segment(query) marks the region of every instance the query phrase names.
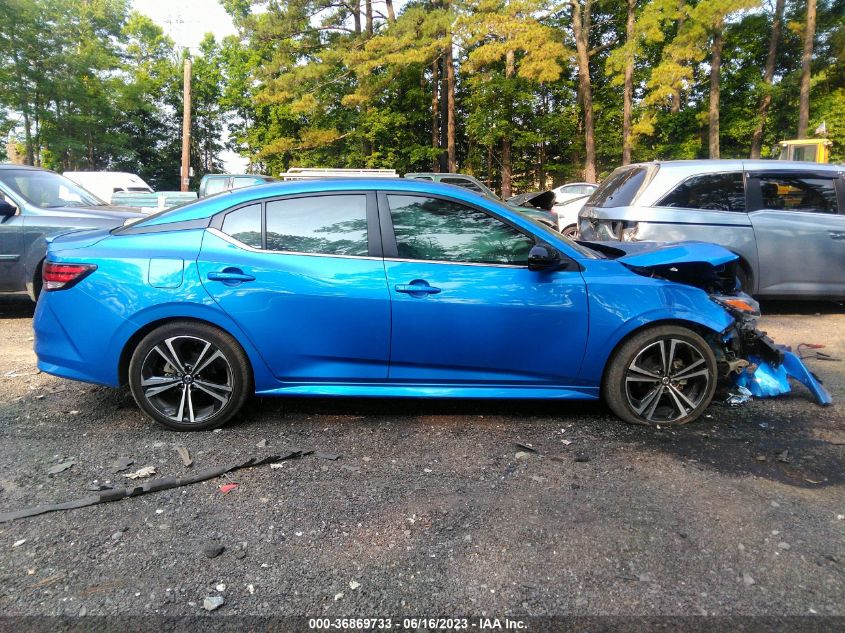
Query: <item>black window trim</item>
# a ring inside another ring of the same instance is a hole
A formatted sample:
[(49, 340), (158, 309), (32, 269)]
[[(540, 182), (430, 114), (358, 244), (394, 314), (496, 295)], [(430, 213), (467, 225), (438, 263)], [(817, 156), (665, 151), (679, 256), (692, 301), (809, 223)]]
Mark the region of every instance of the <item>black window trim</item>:
[(409, 262), (416, 262), (483, 267), (527, 269), (527, 265), (521, 264), (500, 264), (476, 262), (465, 262), (444, 260), (411, 259), (398, 257), (398, 250), (388, 198), (388, 195), (399, 195), (439, 199), (448, 202), (465, 206), (491, 216), (509, 226), (532, 240), (535, 245), (541, 244), (553, 248), (560, 253), (561, 263), (557, 270), (566, 271), (581, 270), (580, 265), (563, 252), (544, 241), (540, 240), (537, 236), (516, 225), (509, 219), (484, 207), (462, 200), (439, 194), (417, 191), (395, 190), (378, 190), (378, 214), (383, 246), (384, 259), (388, 261)]
[(797, 177), (828, 180), (833, 180), (834, 190), (836, 195), (837, 207), (837, 213), (829, 213), (798, 209), (785, 210), (791, 213), (810, 213), (824, 216), (845, 215), (845, 179), (840, 172), (819, 170), (789, 170), (773, 168), (769, 170), (754, 170), (746, 173), (747, 183), (746, 187), (747, 197), (747, 212), (751, 213), (764, 210), (762, 196), (762, 191), (760, 187), (760, 180), (764, 178), (782, 178)]
[[(379, 226), (376, 192), (372, 190), (340, 190), (338, 191), (328, 191), (308, 192), (250, 200), (219, 212), (212, 217), (208, 227), (213, 233), (245, 250), (257, 253), (342, 258), (365, 259), (382, 259), (382, 244)], [(271, 250), (266, 248), (266, 210), (267, 204), (278, 201), (342, 195), (366, 195), (366, 208), (368, 255), (344, 255), (325, 253), (315, 253), (292, 251)], [(222, 228), (226, 215), (256, 204), (261, 204), (261, 248), (250, 246), (223, 232)]]
[[(683, 180), (677, 183), (655, 203), (652, 206), (652, 208), (662, 208), (704, 212), (709, 213), (727, 213), (731, 214), (744, 213), (748, 214), (751, 200), (749, 194), (749, 174), (745, 170), (739, 169), (733, 169), (698, 173), (688, 176)], [(670, 196), (680, 187), (692, 179), (707, 176), (734, 175), (739, 174), (742, 178), (744, 194), (744, 199), (745, 209), (740, 211), (713, 209), (703, 209), (695, 207), (670, 207), (663, 204), (664, 200)]]

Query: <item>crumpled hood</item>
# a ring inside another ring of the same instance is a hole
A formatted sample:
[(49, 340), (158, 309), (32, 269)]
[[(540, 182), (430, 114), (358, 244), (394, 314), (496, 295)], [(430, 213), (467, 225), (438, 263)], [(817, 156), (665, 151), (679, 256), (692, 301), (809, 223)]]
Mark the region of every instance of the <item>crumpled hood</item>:
[(679, 264), (705, 264), (715, 267), (724, 265), (738, 260), (738, 256), (724, 247), (710, 243), (689, 241), (685, 242), (664, 243), (652, 242), (598, 242), (580, 241), (579, 243), (596, 250), (615, 260), (628, 266), (640, 268), (647, 268)]
[(541, 191), (522, 194), (508, 198), (507, 203), (514, 206), (534, 208), (545, 210), (550, 210), (555, 202), (555, 195), (553, 191)]

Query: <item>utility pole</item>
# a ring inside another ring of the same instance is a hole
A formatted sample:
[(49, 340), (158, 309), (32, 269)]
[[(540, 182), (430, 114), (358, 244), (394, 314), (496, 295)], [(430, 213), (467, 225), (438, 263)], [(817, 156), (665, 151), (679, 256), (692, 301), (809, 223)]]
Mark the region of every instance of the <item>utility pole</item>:
[(185, 58), (184, 63), (183, 92), (183, 124), (181, 174), (180, 191), (187, 192), (189, 188), (190, 176), (190, 144), (191, 122), (191, 80), (192, 70), (190, 58)]

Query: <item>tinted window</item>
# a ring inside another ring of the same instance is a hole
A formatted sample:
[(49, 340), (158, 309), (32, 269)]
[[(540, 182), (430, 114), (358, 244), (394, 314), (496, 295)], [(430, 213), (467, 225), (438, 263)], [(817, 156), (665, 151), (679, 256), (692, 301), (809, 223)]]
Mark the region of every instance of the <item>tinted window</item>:
[(457, 186), (480, 193), (484, 193), (482, 188), (475, 183), (471, 181), (463, 179), (457, 178), (444, 177), (441, 180), (442, 183)]
[(589, 205), (604, 208), (625, 206), (630, 205), (635, 196), (645, 181), (647, 171), (646, 167), (625, 167), (616, 170), (597, 188), (588, 201)]
[(261, 204), (254, 204), (249, 206), (241, 208), (226, 214), (222, 227), (222, 231), (228, 235), (247, 245), (257, 248), (261, 248)]
[(88, 192), (68, 179), (50, 171), (5, 169), (0, 171), (0, 181), (31, 204), (44, 208), (68, 206), (98, 206), (104, 203)]
[(367, 256), (368, 252), (366, 206), (366, 195), (332, 195), (272, 201), (266, 204), (266, 248), (272, 250), (334, 255)]
[(657, 206), (711, 210), (745, 212), (745, 197), (742, 173), (723, 173), (697, 176), (687, 179), (673, 191), (658, 202)]
[(527, 265), (528, 253), (535, 241), (507, 224), (485, 212), (455, 202), (420, 196), (388, 195), (396, 238), (399, 258), (406, 259), (432, 260), (471, 263), (506, 264)]
[(762, 203), (762, 208), (767, 209), (824, 213), (837, 213), (835, 182), (833, 179), (796, 176), (785, 176), (769, 177), (763, 176), (759, 178)]

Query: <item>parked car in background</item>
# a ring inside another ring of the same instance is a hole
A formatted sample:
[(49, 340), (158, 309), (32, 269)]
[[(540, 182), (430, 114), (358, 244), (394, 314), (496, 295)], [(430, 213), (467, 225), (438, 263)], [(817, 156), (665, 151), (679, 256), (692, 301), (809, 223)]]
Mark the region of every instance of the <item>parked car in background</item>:
[(72, 181), (48, 170), (25, 166), (0, 164), (0, 292), (12, 292), (27, 291), (33, 300), (37, 299), (41, 286), (41, 269), (49, 238), (72, 230), (97, 228), (110, 229), (120, 225), (128, 219), (141, 219), (144, 215), (132, 211), (111, 207)]
[(739, 275), (742, 286), (748, 293), (763, 297), (806, 298), (845, 298), (845, 174), (842, 166), (786, 161), (699, 160), (644, 163), (617, 168), (588, 199), (578, 218), (581, 240), (657, 241), (702, 240), (722, 245), (739, 255)]
[(566, 183), (552, 189), (555, 194), (555, 203), (559, 205), (564, 204), (574, 199), (591, 195), (598, 186), (596, 183), (577, 182), (575, 183)]
[(89, 231), (58, 237), (49, 246), (44, 293), (33, 318), (39, 369), (58, 376), (116, 387), (128, 383), (140, 408), (159, 423), (179, 431), (217, 428), (235, 415), (249, 395), (570, 399), (604, 399), (620, 418), (640, 424), (679, 424), (697, 419), (711, 401), (718, 381), (728, 378), (750, 353), (780, 364), (785, 354), (753, 327), (758, 313), (755, 301), (737, 291), (731, 267), (737, 256), (711, 244), (635, 245), (593, 249), (570, 240), (494, 200), (459, 188), (411, 179), (348, 179), (268, 184), (197, 201), (112, 231)]
[[(422, 172), (420, 173), (406, 173), (403, 178), (446, 184), (462, 188), (477, 193), (490, 199), (501, 202), (501, 198), (493, 191), (476, 178), (468, 175), (451, 173)], [(549, 227), (555, 227), (555, 220), (550, 211), (531, 205), (531, 199), (538, 195), (543, 196), (544, 192), (537, 194), (525, 194), (512, 198), (504, 203), (516, 210)]]
[(112, 194), (129, 192), (136, 193), (153, 193), (153, 188), (137, 175), (125, 172), (93, 171), (84, 171), (82, 172), (64, 172), (63, 175), (92, 193), (105, 202), (112, 203)]
[(277, 180), (270, 176), (263, 175), (243, 174), (206, 174), (201, 179), (198, 192), (198, 197), (200, 198), (223, 192), (270, 182)]

